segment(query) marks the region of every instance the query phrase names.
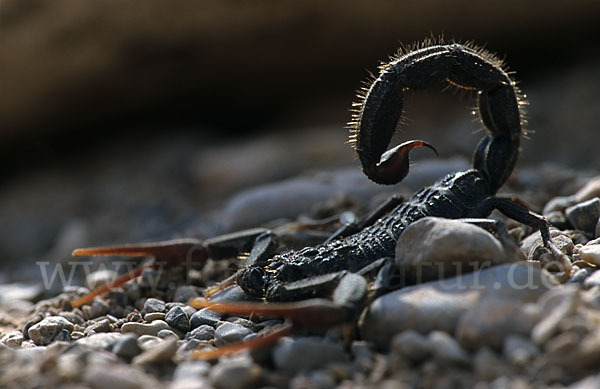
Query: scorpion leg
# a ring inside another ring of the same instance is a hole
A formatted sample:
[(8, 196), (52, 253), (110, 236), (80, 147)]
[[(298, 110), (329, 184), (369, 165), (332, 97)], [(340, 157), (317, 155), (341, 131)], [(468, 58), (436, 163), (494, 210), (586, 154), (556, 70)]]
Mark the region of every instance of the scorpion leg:
[(548, 223), (545, 217), (527, 209), (519, 205), (513, 200), (505, 198), (495, 197), (490, 197), (477, 206), (472, 212), (479, 215), (484, 214), (488, 214), (494, 209), (496, 209), (508, 217), (519, 222), (530, 226), (535, 229), (539, 229), (544, 246), (556, 257), (564, 269), (566, 275), (570, 276), (572, 272), (572, 265), (570, 259), (555, 245), (550, 236), (549, 227)]
[[(257, 228), (219, 236), (204, 241), (192, 239), (183, 239), (141, 244), (130, 244), (102, 247), (77, 249), (73, 251), (72, 256), (114, 256), (143, 257), (150, 256), (156, 258), (154, 263), (163, 262), (173, 266), (185, 263), (203, 265), (208, 258), (221, 259), (235, 257), (238, 253), (248, 249), (250, 244), (261, 234), (267, 230), (261, 228)], [(153, 264), (144, 264), (108, 284), (93, 291), (72, 303), (73, 306), (80, 306), (89, 302), (95, 297), (111, 290), (141, 275), (144, 269), (153, 266)]]
[[(270, 317), (284, 317), (290, 321), (289, 328), (283, 326), (284, 330), (271, 333), (255, 343), (245, 342), (230, 348), (224, 348), (221, 352), (217, 350), (206, 352), (201, 351), (195, 354), (196, 358), (209, 359), (240, 350), (261, 347), (273, 342), (295, 329), (304, 328), (319, 328), (347, 323), (356, 319), (359, 315), (367, 301), (368, 287), (366, 279), (358, 274), (343, 271), (314, 277), (306, 280), (289, 283), (284, 293), (294, 293), (303, 288), (302, 295), (319, 294), (325, 289), (333, 289), (332, 299), (315, 298), (294, 302), (273, 303), (215, 302), (201, 298), (190, 299), (190, 305), (196, 308), (208, 308), (214, 311), (231, 314), (249, 315), (253, 314)], [(286, 285), (281, 283), (281, 287)]]

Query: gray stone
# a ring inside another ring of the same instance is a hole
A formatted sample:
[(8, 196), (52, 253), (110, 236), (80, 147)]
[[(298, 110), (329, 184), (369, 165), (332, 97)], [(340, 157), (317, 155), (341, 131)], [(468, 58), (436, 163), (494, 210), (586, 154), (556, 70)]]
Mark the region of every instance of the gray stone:
[(600, 265), (600, 244), (588, 244), (582, 247), (581, 247), (579, 251), (580, 259), (589, 263), (596, 265)]
[(396, 335), (392, 340), (391, 345), (392, 351), (413, 362), (418, 363), (426, 359), (431, 353), (431, 348), (428, 339), (419, 333), (413, 330), (408, 330)]
[(525, 366), (539, 354), (539, 348), (527, 337), (516, 335), (510, 335), (505, 338), (503, 349), (504, 357), (510, 362), (518, 366)]
[(122, 338), (121, 334), (113, 332), (108, 333), (97, 333), (80, 339), (75, 342), (80, 345), (84, 345), (99, 349), (105, 349), (109, 347)]
[(187, 361), (179, 364), (175, 370), (172, 382), (168, 389), (202, 389), (210, 387), (207, 376), (210, 369), (210, 364), (205, 361)]
[(164, 341), (156, 336), (148, 335), (143, 335), (138, 337), (138, 344), (143, 351), (145, 351), (149, 350), (163, 342)]
[(84, 306), (82, 309), (84, 316), (87, 320), (93, 319), (106, 314), (110, 309), (109, 305), (102, 299), (96, 298), (90, 306)]
[(428, 342), (433, 355), (441, 364), (462, 365), (466, 365), (470, 364), (470, 360), (469, 356), (460, 346), (456, 340), (446, 333), (441, 331), (432, 331), (428, 337)]
[(58, 314), (58, 316), (62, 316), (63, 317), (73, 324), (82, 325), (84, 324), (84, 318), (78, 314), (74, 312), (69, 312), (63, 311)]
[(511, 334), (528, 335), (536, 324), (540, 316), (539, 308), (534, 304), (524, 304), (518, 301), (499, 299), (487, 298), (461, 316), (456, 332), (456, 337), (463, 348), (474, 350), (484, 345), (500, 350), (504, 343), (504, 339)]
[(153, 313), (148, 313), (145, 315), (144, 316), (144, 321), (151, 323), (152, 321), (159, 320), (165, 320), (166, 314), (162, 312), (151, 312)]
[(190, 327), (190, 321), (188, 316), (186, 312), (180, 306), (176, 306), (171, 308), (166, 315), (165, 320), (169, 325), (184, 332), (189, 331)]
[(596, 197), (569, 207), (565, 211), (566, 218), (575, 228), (590, 234), (595, 234), (596, 225), (600, 217), (600, 198)]
[(178, 348), (177, 344), (177, 340), (173, 339), (168, 339), (163, 341), (154, 347), (145, 351), (141, 354), (135, 357), (132, 362), (134, 364), (143, 365), (160, 364), (171, 363), (174, 356)]
[(139, 336), (144, 335), (149, 335), (156, 336), (160, 330), (166, 329), (170, 329), (169, 325), (164, 321), (160, 320), (156, 320), (151, 323), (138, 323), (132, 322), (124, 323), (121, 328), (121, 333), (133, 333)]
[(178, 340), (179, 338), (178, 334), (177, 334), (173, 331), (169, 329), (165, 329), (158, 332), (157, 337), (161, 338), (162, 339), (172, 338), (173, 339)]
[[(577, 284), (581, 284), (585, 285), (585, 281), (590, 275), (594, 273), (595, 269), (591, 268), (583, 268), (576, 271), (575, 272), (567, 282), (570, 283)], [(585, 287), (588, 288), (590, 287)]]
[(273, 359), (276, 366), (280, 369), (289, 372), (307, 371), (324, 366), (331, 363), (342, 362), (347, 362), (348, 358), (341, 344), (329, 342), (320, 338), (300, 338), (294, 339), (286, 337), (281, 339), (273, 352)]
[(52, 341), (53, 342), (70, 342), (71, 340), (70, 332), (66, 329), (61, 329), (56, 335)]
[(227, 358), (221, 358), (216, 366), (214, 366), (210, 372), (210, 381), (216, 388), (229, 389), (235, 389), (244, 387), (248, 387), (260, 377), (261, 371), (260, 367), (254, 364), (251, 358), (248, 355), (243, 354)]
[(157, 388), (161, 387), (160, 383), (150, 376), (144, 373), (141, 369), (134, 366), (123, 364), (112, 364), (107, 366), (106, 364), (89, 364), (83, 372), (83, 382), (93, 389), (124, 389), (147, 388)]
[(186, 334), (186, 339), (209, 340), (213, 339), (215, 334), (215, 329), (212, 327), (208, 325), (201, 325), (193, 330)]
[(398, 240), (395, 253), (396, 262), (406, 279), (407, 283), (419, 283), (423, 281), (434, 280), (466, 273), (479, 269), (499, 264), (514, 262), (524, 258), (514, 243), (509, 241), (504, 245), (490, 233), (475, 225), (454, 220), (434, 217), (425, 217), (407, 227)]
[(537, 325), (533, 328), (531, 335), (534, 342), (538, 344), (544, 344), (549, 338), (555, 334), (558, 329), (561, 320), (562, 320), (574, 312), (579, 304), (580, 300), (579, 288), (575, 285), (566, 285), (549, 291), (540, 298), (539, 304), (542, 306), (541, 319)]
[(106, 332), (110, 332), (111, 331), (111, 327), (110, 323), (108, 319), (103, 319), (89, 326), (85, 329), (84, 334), (88, 333), (92, 331), (96, 333)]
[(24, 338), (24, 336), (22, 332), (18, 330), (15, 330), (10, 332), (3, 334), (1, 338), (0, 339), (0, 344), (2, 344), (10, 348), (11, 348), (15, 349), (20, 347), (23, 342)]
[[(583, 285), (585, 289), (590, 289), (596, 286), (600, 286), (600, 271), (591, 269), (588, 273), (591, 274), (583, 281)], [(584, 270), (589, 270), (587, 269), (581, 269)]]
[(154, 298), (149, 298), (144, 302), (144, 306), (143, 308), (146, 313), (159, 312), (164, 312), (166, 308), (165, 303), (161, 300)]
[(534, 302), (545, 292), (556, 285), (555, 278), (546, 271), (524, 263), (517, 263), (497, 266), (450, 279), (426, 283), (402, 289), (380, 297), (371, 303), (363, 319), (359, 324), (361, 333), (365, 339), (371, 341), (384, 350), (389, 347), (389, 340), (397, 333), (413, 329), (425, 334), (435, 330), (439, 330), (454, 334), (459, 318), (485, 298), (506, 299), (519, 303)]
[(117, 340), (114, 344), (112, 350), (113, 353), (118, 356), (129, 362), (135, 357), (141, 353), (141, 349), (138, 344), (137, 337), (135, 334), (126, 334)]
[(192, 330), (202, 325), (209, 325), (213, 327), (218, 326), (222, 318), (222, 314), (212, 311), (206, 308), (205, 308), (198, 311), (191, 316), (190, 321), (190, 326)]
[(244, 337), (253, 332), (252, 330), (248, 328), (241, 325), (229, 322), (225, 322), (216, 329), (214, 338), (215, 340), (215, 346), (219, 347), (222, 346), (241, 342), (244, 338)]
[(184, 285), (177, 287), (174, 294), (173, 301), (187, 304), (190, 299), (193, 298), (199, 297), (199, 295), (197, 291), (192, 287), (187, 285)]
[(61, 330), (65, 329), (70, 332), (74, 329), (74, 325), (62, 316), (49, 316), (29, 328), (28, 331), (29, 338), (37, 345), (46, 345), (50, 344)]

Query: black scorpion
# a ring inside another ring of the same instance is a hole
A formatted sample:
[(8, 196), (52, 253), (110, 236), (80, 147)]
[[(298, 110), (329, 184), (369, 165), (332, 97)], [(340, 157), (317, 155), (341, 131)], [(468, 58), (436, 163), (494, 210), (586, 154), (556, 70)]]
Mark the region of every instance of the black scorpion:
[[(479, 143), (474, 153), (472, 169), (451, 174), (429, 187), (422, 189), (405, 203), (384, 206), (357, 228), (357, 232), (349, 234), (352, 228), (346, 228), (321, 245), (273, 255), (277, 245), (274, 235), (259, 229), (203, 241), (174, 241), (152, 244), (76, 250), (75, 255), (151, 255), (178, 263), (193, 250), (195, 260), (230, 256), (243, 248), (246, 242), (256, 239), (246, 265), (227, 283), (237, 283), (248, 295), (268, 301), (297, 301), (333, 293), (333, 300), (315, 299), (292, 304), (267, 304), (262, 306), (227, 303), (220, 305), (204, 301), (195, 304), (234, 313), (284, 314), (301, 325), (335, 324), (355, 319), (367, 300), (368, 284), (364, 276), (380, 269), (389, 269), (390, 262), (384, 259), (393, 257), (397, 240), (408, 225), (424, 217), (433, 216), (455, 219), (487, 217), (494, 209), (517, 221), (539, 229), (544, 243), (565, 268), (566, 273), (570, 273), (570, 261), (551, 241), (547, 222), (543, 217), (519, 206), (509, 199), (496, 197), (496, 193), (509, 177), (517, 160), (522, 132), (521, 98), (515, 83), (503, 69), (499, 60), (484, 51), (460, 43), (424, 47), (399, 56), (381, 67), (380, 74), (362, 94), (351, 123), (351, 142), (359, 157), (364, 173), (372, 180), (381, 184), (396, 184), (408, 174), (410, 149), (425, 146), (434, 149), (430, 144), (419, 140), (409, 141), (386, 151), (401, 115), (404, 95), (409, 91), (419, 90), (445, 82), (458, 87), (477, 91), (480, 118), (488, 133)], [(140, 270), (75, 302), (74, 305), (81, 305), (95, 296), (139, 274)], [(379, 270), (380, 278), (386, 274)]]

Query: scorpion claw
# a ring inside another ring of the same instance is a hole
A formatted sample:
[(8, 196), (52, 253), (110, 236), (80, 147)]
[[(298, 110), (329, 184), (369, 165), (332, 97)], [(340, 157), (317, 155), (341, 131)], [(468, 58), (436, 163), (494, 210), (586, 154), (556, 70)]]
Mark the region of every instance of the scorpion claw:
[(412, 140), (403, 143), (383, 153), (379, 161), (372, 169), (372, 176), (377, 178), (378, 183), (391, 185), (400, 182), (408, 174), (409, 168), (409, 152), (413, 149), (419, 147), (427, 147), (434, 151), (436, 155), (440, 156), (434, 146), (422, 140)]

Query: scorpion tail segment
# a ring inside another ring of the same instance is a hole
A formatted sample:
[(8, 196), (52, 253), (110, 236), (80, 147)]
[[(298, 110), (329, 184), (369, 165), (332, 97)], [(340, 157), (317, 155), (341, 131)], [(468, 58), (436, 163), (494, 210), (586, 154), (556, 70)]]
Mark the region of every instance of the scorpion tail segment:
[(436, 149), (430, 144), (421, 140), (412, 140), (403, 143), (383, 153), (379, 162), (373, 165), (364, 167), (364, 170), (368, 177), (375, 182), (381, 184), (392, 185), (397, 183), (404, 179), (408, 173), (409, 169), (409, 152), (413, 149), (419, 147), (427, 147), (434, 151), (436, 155), (439, 155)]
[(488, 135), (481, 140), (474, 153), (473, 158), (473, 167), (487, 176), (491, 193), (496, 193), (499, 188), (506, 182), (512, 171), (517, 160), (519, 148), (508, 136), (502, 135)]
[(130, 257), (141, 256), (152, 256), (159, 260), (171, 262), (183, 261), (187, 259), (192, 259), (199, 261), (206, 259), (208, 255), (206, 248), (202, 241), (189, 239), (183, 240), (172, 240), (168, 241), (144, 244), (129, 244), (125, 245), (77, 249), (73, 251), (72, 256), (126, 256)]
[(224, 302), (214, 302), (200, 298), (191, 299), (189, 304), (197, 309), (206, 308), (218, 312), (230, 314), (246, 315), (255, 314), (260, 316), (275, 317), (284, 317), (291, 320), (295, 325), (306, 328), (317, 328), (334, 325), (341, 324), (350, 320), (349, 311), (333, 303), (332, 301), (324, 299), (314, 299), (288, 303), (246, 303)]
[(149, 264), (144, 264), (131, 271), (126, 274), (103, 286), (87, 294), (81, 298), (76, 300), (71, 303), (73, 307), (78, 307), (90, 302), (97, 296), (107, 292), (122, 285), (128, 281), (136, 278), (141, 275), (144, 269), (150, 266)]
[(202, 359), (206, 360), (219, 358), (219, 357), (232, 354), (241, 351), (261, 348), (272, 344), (282, 337), (290, 334), (293, 329), (293, 325), (289, 323), (286, 323), (281, 326), (268, 333), (263, 336), (259, 336), (255, 338), (245, 342), (208, 350), (200, 350), (194, 351), (193, 356), (196, 359)]

